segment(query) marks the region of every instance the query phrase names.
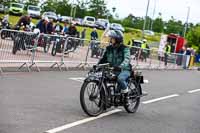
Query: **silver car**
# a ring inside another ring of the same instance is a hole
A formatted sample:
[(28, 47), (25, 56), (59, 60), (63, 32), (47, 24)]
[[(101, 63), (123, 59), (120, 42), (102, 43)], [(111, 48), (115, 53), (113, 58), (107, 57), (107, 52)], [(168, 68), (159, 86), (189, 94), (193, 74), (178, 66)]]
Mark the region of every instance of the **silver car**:
[(56, 13), (52, 12), (44, 12), (42, 16), (42, 18), (46, 18), (47, 17), (49, 19), (53, 19), (55, 21), (59, 20), (58, 19), (58, 15), (57, 17)]

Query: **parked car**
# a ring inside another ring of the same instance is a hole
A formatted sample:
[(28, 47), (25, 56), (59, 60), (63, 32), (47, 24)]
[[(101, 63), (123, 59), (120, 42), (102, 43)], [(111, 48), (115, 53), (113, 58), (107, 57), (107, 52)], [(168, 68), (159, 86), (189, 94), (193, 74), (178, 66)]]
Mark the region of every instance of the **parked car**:
[(145, 35), (154, 36), (155, 34), (153, 31), (149, 30), (144, 30), (144, 33)]
[(10, 4), (9, 13), (11, 14), (18, 15), (22, 15), (24, 12), (24, 5), (19, 3), (12, 3)]
[(51, 12), (44, 12), (42, 16), (42, 18), (46, 18), (47, 17), (49, 19), (53, 19), (55, 21), (59, 20), (58, 19), (57, 15), (55, 14), (57, 13)]
[(83, 22), (83, 26), (92, 27), (96, 27), (95, 22), (96, 22), (95, 17), (89, 16), (85, 16)]
[(27, 11), (28, 15), (29, 15), (34, 18), (40, 18), (41, 12), (41, 11), (40, 7), (31, 5), (29, 5), (27, 9)]
[(119, 30), (123, 32), (125, 31), (121, 24), (116, 23), (112, 23), (110, 27), (112, 30)]
[(94, 24), (96, 24), (96, 28), (99, 29), (105, 30), (108, 26), (109, 28), (110, 22), (109, 24), (109, 20), (105, 19), (97, 19), (96, 23)]
[(76, 25), (82, 25), (83, 19), (79, 18), (76, 18), (72, 20), (72, 23)]
[(61, 22), (65, 22), (70, 23), (70, 22), (72, 19), (72, 17), (68, 16), (61, 16), (60, 19)]
[(0, 13), (5, 13), (5, 10), (4, 5), (0, 4)]

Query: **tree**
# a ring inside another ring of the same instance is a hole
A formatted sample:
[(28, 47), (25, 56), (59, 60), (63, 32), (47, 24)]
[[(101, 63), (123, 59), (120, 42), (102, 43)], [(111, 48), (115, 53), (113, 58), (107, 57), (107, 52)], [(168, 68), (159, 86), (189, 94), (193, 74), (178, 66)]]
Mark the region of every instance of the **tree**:
[(198, 53), (200, 53), (200, 26), (195, 26), (197, 27), (193, 27), (192, 30), (191, 28), (186, 37), (188, 42), (188, 44), (195, 46), (198, 48)]
[(71, 5), (70, 5), (68, 0), (58, 0), (60, 1), (56, 0), (48, 0), (44, 2), (42, 6), (43, 7), (43, 11), (53, 11), (57, 13), (58, 14), (64, 15), (68, 15), (68, 16), (70, 15)]
[(129, 16), (124, 19), (122, 23), (124, 27), (133, 27), (133, 19), (134, 17), (131, 13)]
[(29, 5), (39, 6), (38, 5), (40, 1), (38, 0), (27, 0), (25, 3), (25, 9), (27, 9)]
[(106, 13), (107, 9), (106, 4), (104, 0), (90, 0), (89, 9), (89, 14), (92, 16), (97, 16), (97, 18), (102, 17), (106, 17), (107, 13), (107, 11)]
[(160, 33), (163, 32), (164, 23), (161, 17), (159, 17), (155, 19), (153, 25), (153, 31)]
[(40, 1), (38, 0), (27, 0), (25, 4), (28, 5), (33, 5), (37, 6), (38, 5)]
[(182, 23), (182, 21), (178, 20), (180, 21), (176, 21), (173, 16), (172, 16), (170, 20), (167, 22), (166, 27), (167, 27), (166, 32), (167, 34), (172, 33), (178, 34), (183, 36), (183, 32), (184, 26)]
[(134, 15), (133, 20), (133, 28), (138, 29), (142, 29), (142, 27), (143, 29), (144, 19), (140, 17), (135, 17)]

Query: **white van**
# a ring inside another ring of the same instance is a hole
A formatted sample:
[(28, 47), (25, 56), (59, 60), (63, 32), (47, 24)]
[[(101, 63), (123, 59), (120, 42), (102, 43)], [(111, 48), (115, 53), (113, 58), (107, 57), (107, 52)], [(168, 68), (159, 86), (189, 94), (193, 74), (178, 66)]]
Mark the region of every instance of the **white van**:
[(41, 10), (40, 7), (31, 5), (29, 5), (27, 9), (27, 11), (28, 15), (29, 15), (34, 18), (40, 18), (41, 14)]
[(95, 17), (89, 16), (85, 16), (83, 22), (84, 27), (85, 26), (92, 27), (96, 27), (95, 22), (96, 22)]

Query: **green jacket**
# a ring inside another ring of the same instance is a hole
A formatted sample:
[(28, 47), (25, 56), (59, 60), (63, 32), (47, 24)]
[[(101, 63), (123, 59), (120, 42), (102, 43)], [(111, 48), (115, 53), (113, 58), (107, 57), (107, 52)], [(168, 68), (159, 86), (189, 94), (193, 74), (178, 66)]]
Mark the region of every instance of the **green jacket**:
[(102, 58), (101, 60), (100, 58), (99, 64), (108, 63), (109, 63), (114, 67), (119, 67), (123, 69), (121, 70), (131, 70), (130, 65), (130, 49), (127, 47), (123, 45), (117, 46), (119, 47), (114, 47), (111, 45), (107, 47), (105, 52)]

